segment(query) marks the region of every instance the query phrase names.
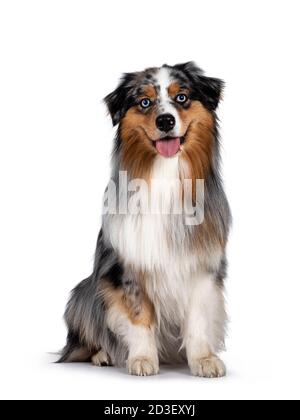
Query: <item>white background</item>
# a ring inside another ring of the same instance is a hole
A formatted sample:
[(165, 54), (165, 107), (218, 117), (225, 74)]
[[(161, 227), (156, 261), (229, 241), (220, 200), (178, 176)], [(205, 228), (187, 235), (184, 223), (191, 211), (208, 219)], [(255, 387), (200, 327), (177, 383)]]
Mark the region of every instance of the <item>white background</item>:
[[(299, 217), (299, 97), (299, 1), (237, 1), (168, 0), (145, 2), (139, 0), (79, 1), (26, 1), (2, 0), (0, 4), (0, 167), (1, 185), (0, 252), (1, 264), (0, 341), (0, 398), (37, 399), (179, 398), (202, 399), (299, 398), (299, 308), (300, 304), (299, 247), (300, 230)], [(69, 292), (79, 281), (90, 274), (97, 234), (100, 227), (101, 199), (109, 174), (109, 161), (113, 131), (101, 99), (114, 88), (121, 73), (166, 63), (173, 64), (194, 59), (209, 75), (223, 78), (226, 82), (224, 100), (219, 109), (222, 124), (224, 176), (235, 222), (229, 244), (228, 308), (231, 320), (225, 360), (228, 366), (228, 378), (210, 381), (192, 377), (186, 368), (162, 369), (160, 376), (147, 378), (130, 377), (122, 370), (112, 368), (100, 369), (85, 365), (54, 365), (55, 356), (47, 354), (63, 347), (66, 332), (62, 317)]]

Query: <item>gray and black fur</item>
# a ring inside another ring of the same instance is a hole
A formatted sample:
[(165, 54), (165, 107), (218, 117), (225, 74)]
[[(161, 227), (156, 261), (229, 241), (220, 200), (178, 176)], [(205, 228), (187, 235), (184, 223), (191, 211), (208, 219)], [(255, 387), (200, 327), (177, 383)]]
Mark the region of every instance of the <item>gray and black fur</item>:
[[(123, 264), (123, 256), (119, 254), (110, 241), (110, 227), (118, 216), (106, 215), (103, 219), (103, 225), (98, 237), (93, 271), (91, 276), (81, 282), (72, 292), (65, 314), (68, 331), (67, 343), (61, 354), (60, 362), (78, 362), (90, 361), (91, 357), (102, 349), (108, 354), (111, 364), (124, 366), (128, 356), (128, 348), (121, 338), (107, 326), (107, 306), (100, 292), (102, 279), (110, 282), (113, 288), (117, 289), (122, 288), (126, 294), (135, 296), (137, 308), (139, 307), (139, 294), (141, 286), (134, 270)], [(213, 157), (210, 169), (205, 181), (205, 212), (214, 225), (214, 233), (224, 245), (227, 240), (231, 218), (229, 208), (223, 188), (220, 172), (220, 163), (217, 118), (215, 114), (215, 110), (218, 104), (223, 84), (220, 80), (208, 77), (196, 66), (192, 62), (173, 66), (167, 66), (175, 80), (189, 88), (191, 99), (199, 102), (214, 115), (214, 140)], [(142, 72), (125, 74), (116, 90), (105, 98), (114, 125), (119, 125), (113, 148), (113, 159), (112, 178), (117, 182), (122, 152), (122, 120), (130, 108), (137, 105), (140, 87), (150, 82), (156, 84), (154, 75), (157, 69), (151, 68)], [(225, 252), (217, 266), (205, 258), (206, 271), (214, 273), (215, 279), (222, 287), (223, 281), (226, 276), (226, 257)], [(183, 241), (181, 236), (177, 242), (175, 234), (174, 246), (179, 252), (182, 247), (190, 248), (194, 247), (195, 227), (186, 227)], [(210, 249), (210, 236), (203, 231), (203, 237), (200, 241), (205, 249)], [(161, 360), (168, 361), (168, 351), (163, 344), (159, 351)], [(176, 343), (178, 354), (185, 354), (180, 349), (180, 343)], [(170, 329), (174, 329), (178, 335), (177, 327), (171, 325)]]

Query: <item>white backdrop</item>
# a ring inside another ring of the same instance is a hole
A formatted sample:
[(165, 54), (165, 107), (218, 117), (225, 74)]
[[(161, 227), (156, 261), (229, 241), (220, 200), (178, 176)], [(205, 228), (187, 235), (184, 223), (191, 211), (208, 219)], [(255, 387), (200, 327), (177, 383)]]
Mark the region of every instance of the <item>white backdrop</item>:
[[(195, 399), (299, 398), (299, 297), (300, 293), (299, 276), (299, 119), (299, 1), (238, 1), (166, 0), (147, 3), (138, 0), (82, 1), (26, 1), (1, 0), (0, 7), (0, 134), (1, 216), (0, 220), (1, 290), (0, 318), (1, 332), (0, 397), (26, 399), (85, 398), (182, 398)], [(228, 308), (231, 320), (225, 358), (230, 373), (226, 379), (209, 381), (189, 376), (188, 369), (163, 369), (160, 376), (147, 378), (128, 377), (125, 371), (111, 368), (99, 369), (84, 365), (64, 366), (51, 364), (55, 357), (47, 352), (55, 352), (64, 344), (66, 332), (62, 317), (69, 292), (79, 281), (90, 274), (97, 234), (100, 226), (101, 199), (109, 174), (109, 160), (113, 131), (101, 99), (114, 88), (121, 73), (167, 63), (172, 64), (193, 59), (211, 75), (226, 80), (224, 100), (219, 109), (223, 141), (224, 178), (234, 217), (234, 224), (229, 247)]]

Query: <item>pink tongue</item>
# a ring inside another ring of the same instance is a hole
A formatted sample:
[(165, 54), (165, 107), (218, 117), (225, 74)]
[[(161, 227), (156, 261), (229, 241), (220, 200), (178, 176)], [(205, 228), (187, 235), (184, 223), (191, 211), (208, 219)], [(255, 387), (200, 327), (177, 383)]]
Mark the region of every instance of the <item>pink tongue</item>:
[(155, 142), (156, 148), (161, 155), (165, 157), (170, 157), (175, 155), (178, 151), (180, 147), (180, 138), (176, 137), (178, 138), (174, 138), (166, 140), (158, 140)]

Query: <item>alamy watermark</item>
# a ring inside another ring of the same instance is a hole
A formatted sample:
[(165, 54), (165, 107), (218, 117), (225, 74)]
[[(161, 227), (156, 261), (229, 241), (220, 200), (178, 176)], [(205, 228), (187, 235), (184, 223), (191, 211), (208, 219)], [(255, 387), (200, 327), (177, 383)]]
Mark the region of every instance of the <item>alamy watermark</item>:
[(185, 179), (181, 181), (178, 179), (153, 179), (148, 183), (143, 179), (128, 179), (128, 175), (126, 171), (120, 171), (117, 182), (111, 179), (106, 190), (104, 199), (103, 214), (116, 215), (116, 214), (127, 215), (183, 215), (185, 224), (190, 226), (203, 224), (204, 219), (204, 179), (197, 179), (193, 185), (193, 179)]

